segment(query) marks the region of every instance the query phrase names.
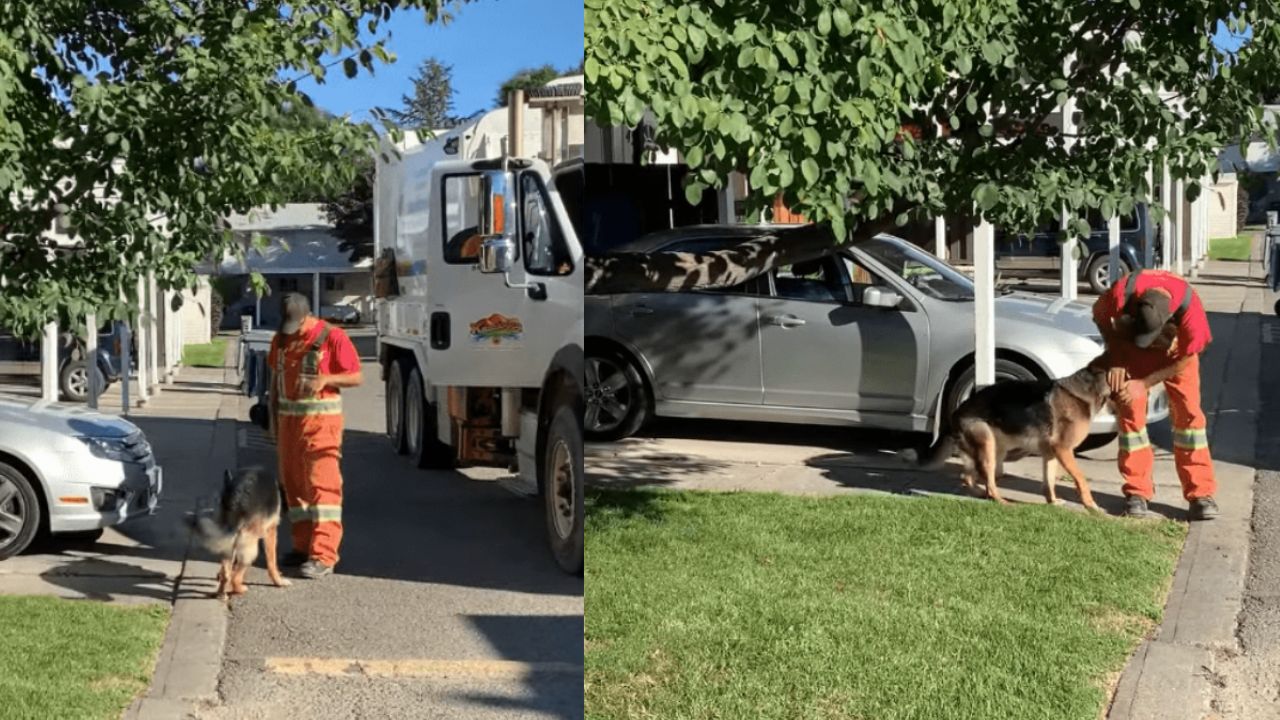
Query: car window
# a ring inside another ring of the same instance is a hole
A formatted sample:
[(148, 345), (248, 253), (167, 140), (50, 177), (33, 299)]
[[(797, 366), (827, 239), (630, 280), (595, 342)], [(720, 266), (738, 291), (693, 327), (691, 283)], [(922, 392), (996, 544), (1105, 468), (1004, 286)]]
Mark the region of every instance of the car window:
[[(724, 238), (714, 237), (706, 237), (682, 240), (663, 247), (660, 252), (667, 253), (683, 252), (696, 253), (703, 253), (723, 249), (730, 245)], [(754, 278), (743, 283), (728, 287), (699, 290), (695, 292), (731, 295), (754, 295), (759, 294), (759, 284)]]
[(856, 259), (849, 257), (844, 257), (845, 265), (851, 280), (851, 293), (854, 304), (863, 304), (863, 295), (868, 288), (875, 287), (890, 287), (886, 280), (872, 272), (862, 263)]
[(847, 302), (845, 286), (839, 263), (835, 258), (830, 256), (779, 267), (773, 272), (775, 297), (816, 302)]
[(861, 249), (891, 272), (909, 283), (918, 290), (936, 299), (947, 301), (965, 301), (974, 299), (972, 280), (934, 256), (905, 243), (874, 239), (859, 245)]

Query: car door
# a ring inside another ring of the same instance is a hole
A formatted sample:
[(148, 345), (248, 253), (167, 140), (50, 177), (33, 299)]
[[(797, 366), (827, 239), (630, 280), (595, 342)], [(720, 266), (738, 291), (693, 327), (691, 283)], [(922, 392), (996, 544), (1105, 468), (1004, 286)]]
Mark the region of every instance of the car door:
[(869, 287), (891, 290), (892, 285), (850, 257), (835, 256), (779, 268), (769, 275), (770, 295), (760, 299), (761, 339), (765, 405), (907, 415), (914, 411), (921, 356), (917, 329), (925, 324), (920, 312), (907, 301), (900, 307), (889, 309), (862, 305), (862, 296)]
[[(739, 286), (711, 291), (664, 293), (626, 293), (613, 297), (612, 312), (615, 331), (638, 351), (652, 372), (655, 395), (658, 400), (759, 405), (763, 398), (757, 301), (759, 281), (753, 279)], [(666, 251), (693, 251), (698, 248), (676, 245)]]

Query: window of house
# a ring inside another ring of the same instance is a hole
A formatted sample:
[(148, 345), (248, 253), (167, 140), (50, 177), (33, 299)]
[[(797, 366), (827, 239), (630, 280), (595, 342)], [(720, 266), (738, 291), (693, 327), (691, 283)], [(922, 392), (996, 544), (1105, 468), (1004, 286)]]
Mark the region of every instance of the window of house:
[(279, 278), (280, 291), (285, 292), (299, 292), (299, 282), (297, 278), (289, 277)]

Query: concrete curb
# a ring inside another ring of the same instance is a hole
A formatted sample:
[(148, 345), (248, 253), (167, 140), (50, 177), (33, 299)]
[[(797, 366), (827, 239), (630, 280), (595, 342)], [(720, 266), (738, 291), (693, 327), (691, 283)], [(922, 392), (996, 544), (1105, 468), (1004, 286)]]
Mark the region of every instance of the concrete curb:
[[(1237, 623), (1242, 608), (1249, 562), (1255, 469), (1238, 464), (1242, 458), (1254, 458), (1257, 433), (1258, 383), (1260, 368), (1261, 315), (1263, 295), (1261, 288), (1249, 287), (1228, 336), (1214, 339), (1231, 347), (1220, 370), (1223, 380), (1210, 428), (1219, 480), (1220, 517), (1211, 522), (1192, 523), (1177, 566), (1163, 621), (1154, 636), (1145, 641), (1130, 660), (1114, 693), (1107, 720), (1201, 720), (1212, 712), (1216, 689), (1222, 685), (1216, 665), (1238, 652)], [(1260, 279), (1262, 269), (1256, 258), (1250, 265), (1249, 279)], [(1218, 457), (1234, 459), (1236, 463), (1220, 461)]]
[[(124, 720), (170, 720), (196, 717), (198, 708), (219, 704), (218, 687), (223, 662), (229, 617), (226, 605), (213, 597), (218, 569), (218, 563), (191, 558), (193, 542), (189, 539), (181, 573), (175, 582), (173, 610), (149, 689), (124, 715)], [(217, 459), (228, 457), (235, 459), (238, 453), (237, 434), (240, 400), (236, 395), (221, 399), (209, 455), (202, 464), (206, 475), (203, 487), (218, 488), (224, 467)], [(224, 382), (234, 385), (237, 381), (234, 359), (239, 345), (230, 341), (224, 361)]]

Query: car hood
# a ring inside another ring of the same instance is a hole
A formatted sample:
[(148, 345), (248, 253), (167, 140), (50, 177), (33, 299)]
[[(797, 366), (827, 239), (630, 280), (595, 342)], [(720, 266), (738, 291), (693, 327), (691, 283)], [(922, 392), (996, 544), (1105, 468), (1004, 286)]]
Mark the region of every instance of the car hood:
[(1085, 336), (1096, 337), (1098, 332), (1093, 320), (1091, 307), (1086, 303), (1023, 293), (1014, 293), (996, 297), (994, 311), (997, 319), (1007, 321), (1020, 321), (1032, 323), (1042, 326), (1049, 325), (1057, 329)]
[(33, 403), (13, 398), (0, 397), (0, 427), (7, 425), (20, 426), (25, 429), (36, 428), (67, 436), (82, 436), (106, 438), (123, 438), (138, 432), (138, 427), (120, 418), (80, 408), (44, 404), (39, 402)]

